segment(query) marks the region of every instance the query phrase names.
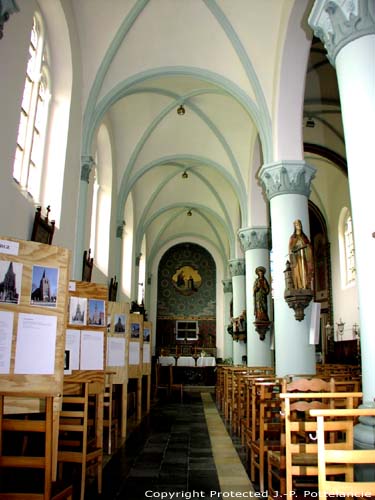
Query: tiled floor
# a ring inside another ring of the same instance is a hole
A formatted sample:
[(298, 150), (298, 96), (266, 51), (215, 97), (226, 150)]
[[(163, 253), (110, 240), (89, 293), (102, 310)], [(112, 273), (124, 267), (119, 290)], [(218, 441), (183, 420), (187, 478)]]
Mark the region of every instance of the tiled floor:
[(102, 495), (97, 495), (92, 487), (87, 489), (86, 500), (106, 499), (143, 500), (149, 498), (181, 499), (200, 498), (219, 498), (221, 492), (254, 491), (235, 447), (227, 432), (213, 400), (213, 395), (208, 392), (193, 392), (184, 395), (184, 403), (162, 401), (152, 406), (149, 416), (145, 417), (139, 427), (129, 435), (125, 445), (115, 453), (104, 469)]

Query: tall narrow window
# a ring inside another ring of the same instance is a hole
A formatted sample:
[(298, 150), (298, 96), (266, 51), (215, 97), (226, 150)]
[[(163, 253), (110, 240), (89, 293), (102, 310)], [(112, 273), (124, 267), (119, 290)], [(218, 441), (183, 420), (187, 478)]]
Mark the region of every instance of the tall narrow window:
[(48, 63), (48, 51), (41, 19), (34, 15), (29, 47), (29, 58), (26, 71), (26, 75), (22, 102), (13, 172), (13, 176), (17, 183), (31, 195), (36, 201), (39, 197), (42, 173), (44, 150), (50, 95), (50, 83)]
[(346, 279), (346, 283), (349, 284), (355, 281), (356, 276), (355, 261), (355, 253), (353, 232), (352, 219), (351, 214), (348, 212), (346, 217), (344, 221), (344, 237), (345, 257)]

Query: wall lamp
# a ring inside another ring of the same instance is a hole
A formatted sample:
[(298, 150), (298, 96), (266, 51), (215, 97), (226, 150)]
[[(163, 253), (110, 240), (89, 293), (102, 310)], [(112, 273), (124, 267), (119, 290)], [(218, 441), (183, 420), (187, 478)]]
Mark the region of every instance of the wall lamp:
[(340, 320), (337, 324), (336, 322), (337, 327), (337, 331), (338, 335), (342, 338), (344, 331), (345, 321), (344, 323), (340, 317)]
[(306, 127), (310, 128), (314, 128), (315, 126), (315, 121), (312, 119), (314, 118), (308, 117), (306, 123)]

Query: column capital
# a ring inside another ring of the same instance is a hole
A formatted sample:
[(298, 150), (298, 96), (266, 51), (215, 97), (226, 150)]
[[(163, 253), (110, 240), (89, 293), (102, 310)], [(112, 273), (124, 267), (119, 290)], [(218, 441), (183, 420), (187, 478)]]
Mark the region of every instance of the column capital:
[(309, 17), (308, 22), (314, 33), (323, 43), (327, 51), (327, 58), (334, 67), (337, 53), (346, 45), (360, 37), (372, 34), (375, 34), (375, 6), (373, 0), (316, 0)]
[(122, 239), (123, 235), (123, 233), (125, 225), (125, 221), (123, 220), (117, 222), (116, 231), (116, 238), (118, 238)]
[(281, 161), (264, 165), (260, 168), (259, 176), (265, 192), (269, 200), (278, 195), (293, 194), (300, 194), (309, 197), (311, 188), (311, 182), (315, 175), (316, 168), (303, 161)]
[(233, 259), (229, 260), (229, 268), (231, 276), (232, 277), (245, 275), (245, 259), (243, 258), (239, 258), (237, 259)]
[(245, 253), (247, 250), (260, 249), (265, 249), (269, 250), (271, 245), (270, 244), (270, 232), (269, 228), (262, 226), (264, 227), (255, 227), (243, 228), (239, 229), (238, 233), (242, 248)]
[(224, 293), (232, 293), (233, 291), (232, 280), (228, 279), (224, 280), (222, 280), (223, 287), (224, 291)]
[(92, 168), (95, 163), (93, 157), (89, 155), (82, 155), (81, 158), (81, 180), (86, 182), (89, 183), (89, 178)]

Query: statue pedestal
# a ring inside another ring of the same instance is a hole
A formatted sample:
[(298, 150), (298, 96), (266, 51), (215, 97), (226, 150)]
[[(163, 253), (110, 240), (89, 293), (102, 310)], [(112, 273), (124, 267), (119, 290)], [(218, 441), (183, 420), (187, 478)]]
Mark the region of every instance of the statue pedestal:
[(295, 320), (301, 321), (304, 319), (305, 315), (304, 311), (311, 301), (313, 297), (313, 291), (310, 289), (286, 289), (284, 293), (284, 297), (290, 308), (294, 309), (295, 313)]

